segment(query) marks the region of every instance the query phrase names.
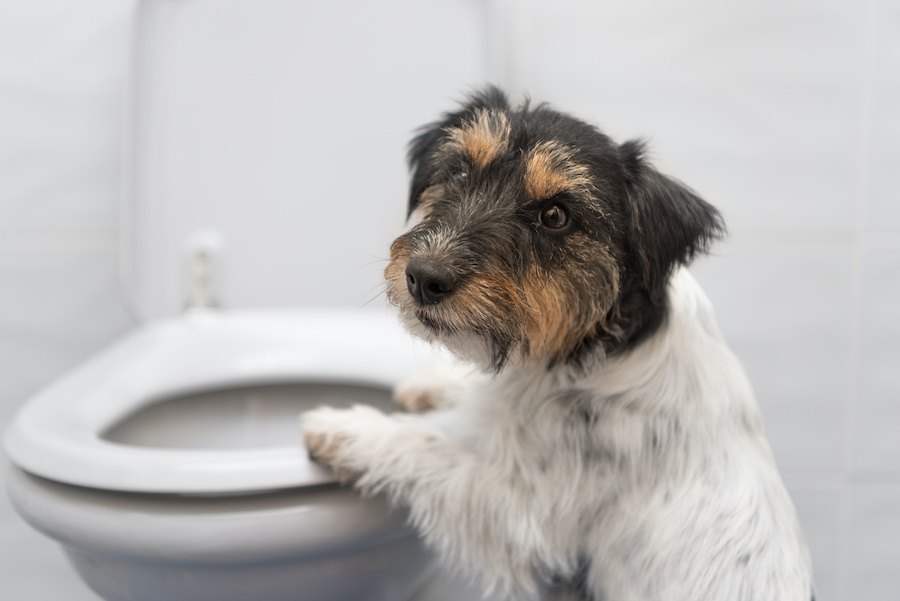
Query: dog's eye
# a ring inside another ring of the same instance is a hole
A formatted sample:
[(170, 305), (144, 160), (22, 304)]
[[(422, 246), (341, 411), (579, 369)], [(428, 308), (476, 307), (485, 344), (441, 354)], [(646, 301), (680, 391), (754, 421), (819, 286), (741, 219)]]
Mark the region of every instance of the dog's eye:
[(544, 209), (540, 215), (540, 220), (542, 225), (550, 229), (560, 229), (566, 226), (568, 222), (568, 215), (564, 208), (559, 205), (555, 204)]

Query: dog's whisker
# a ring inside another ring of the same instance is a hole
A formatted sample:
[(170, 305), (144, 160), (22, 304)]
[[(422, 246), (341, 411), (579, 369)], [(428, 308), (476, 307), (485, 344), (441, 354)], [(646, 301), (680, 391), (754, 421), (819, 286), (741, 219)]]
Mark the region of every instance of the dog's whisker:
[(361, 305), (357, 308), (364, 308), (379, 298), (386, 294), (386, 290), (379, 290), (376, 294), (372, 296)]
[(380, 255), (376, 255), (366, 251), (362, 251), (359, 253), (365, 255), (368, 257), (377, 261), (383, 261), (385, 262), (389, 260), (389, 259)]
[(377, 259), (353, 266), (353, 270), (361, 270), (376, 264), (382, 264), (390, 261), (387, 259), (381, 259)]
[(368, 288), (365, 292), (367, 294), (379, 288), (383, 290), (384, 291), (386, 291), (387, 287), (387, 282), (383, 281), (380, 281)]

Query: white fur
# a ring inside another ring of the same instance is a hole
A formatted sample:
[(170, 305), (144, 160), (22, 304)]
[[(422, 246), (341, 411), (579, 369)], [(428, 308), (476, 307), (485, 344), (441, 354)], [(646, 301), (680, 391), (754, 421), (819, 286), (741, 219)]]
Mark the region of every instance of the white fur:
[(419, 371), (411, 374), (396, 385), (393, 392), (395, 403), (414, 411), (446, 408), (455, 404), (456, 398), (467, 386), (471, 386), (478, 378), (485, 379), (484, 374), (471, 364), (454, 361), (451, 357), (445, 356), (427, 365)]
[[(762, 432), (760, 416), (747, 377), (718, 332), (708, 300), (685, 269), (676, 272), (670, 285), (671, 310), (664, 325), (654, 336), (623, 357), (605, 360), (584, 374), (564, 367), (549, 370), (525, 364), (510, 365), (494, 378), (474, 377), (472, 386), (454, 390), (454, 406), (428, 415), (386, 414), (365, 406), (342, 411), (322, 407), (303, 417), (304, 434), (337, 470), (358, 475), (357, 486), (368, 492), (386, 491), (395, 502), (409, 507), (412, 520), (429, 543), (453, 565), (482, 578), (487, 588), (517, 599), (574, 599), (602, 601), (810, 601), (811, 565), (792, 506)], [(570, 586), (574, 579), (584, 585), (581, 593)]]

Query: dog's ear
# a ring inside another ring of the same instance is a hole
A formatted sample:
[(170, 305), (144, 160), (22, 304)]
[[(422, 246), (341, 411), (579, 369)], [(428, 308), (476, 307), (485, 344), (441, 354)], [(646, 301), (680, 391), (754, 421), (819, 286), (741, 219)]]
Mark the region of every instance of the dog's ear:
[(619, 157), (626, 175), (630, 210), (630, 239), (644, 283), (654, 302), (662, 302), (670, 273), (676, 265), (689, 263), (693, 257), (708, 250), (710, 244), (724, 235), (725, 228), (721, 213), (685, 185), (661, 173), (651, 166), (644, 156), (644, 143), (632, 140), (619, 146)]
[(438, 147), (448, 128), (457, 127), (467, 120), (472, 118), (477, 110), (495, 108), (509, 111), (509, 103), (505, 94), (499, 89), (493, 86), (487, 86), (481, 90), (471, 94), (458, 110), (444, 114), (442, 119), (419, 128), (409, 145), (407, 157), (411, 174), (411, 179), (408, 209), (408, 215), (416, 208), (421, 194), (424, 190), (434, 183), (435, 167), (429, 160)]

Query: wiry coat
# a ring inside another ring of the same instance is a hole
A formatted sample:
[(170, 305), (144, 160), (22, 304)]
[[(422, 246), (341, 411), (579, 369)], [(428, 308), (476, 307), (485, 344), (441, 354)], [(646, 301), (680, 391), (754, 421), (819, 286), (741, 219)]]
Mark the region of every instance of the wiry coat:
[[(708, 300), (683, 266), (721, 228), (716, 212), (693, 194), (645, 165), (636, 145), (616, 147), (602, 136), (594, 153), (582, 156), (574, 143), (513, 133), (520, 127), (541, 130), (524, 108), (516, 115), (498, 92), (490, 89), (451, 122), (426, 131), (414, 145), (413, 209), (431, 189), (430, 212), (396, 243), (388, 271), (389, 293), (411, 331), (448, 346), (477, 367), (437, 367), (398, 386), (397, 398), (411, 409), (434, 408), (424, 415), (384, 414), (365, 406), (343, 411), (322, 408), (305, 414), (302, 429), (311, 452), (367, 492), (383, 491), (404, 507), (424, 537), (448, 562), (482, 578), (486, 586), (515, 598), (599, 601), (809, 601), (812, 569), (792, 505), (779, 477), (746, 375), (718, 332)], [(441, 306), (406, 282), (414, 300), (405, 297), (399, 276), (414, 257), (445, 259), (453, 293), (441, 287)], [(499, 219), (520, 250), (506, 257), (510, 247), (465, 236), (482, 222), (475, 218), (479, 206), (491, 207), (486, 220)], [(548, 206), (562, 206), (575, 223), (543, 242), (526, 209), (533, 203), (542, 221)], [(452, 161), (457, 144), (479, 176), (465, 178), (467, 186), (438, 177), (440, 161)], [(577, 302), (592, 297), (591, 307), (534, 306), (534, 298), (560, 304)], [(569, 311), (579, 317), (545, 316), (541, 311)], [(487, 257), (472, 263), (472, 244)], [(492, 311), (477, 312), (471, 303), (488, 303)], [(552, 272), (546, 266), (568, 260), (570, 265)], [(595, 251), (599, 267), (587, 260)], [(504, 213), (503, 195), (511, 208)]]

